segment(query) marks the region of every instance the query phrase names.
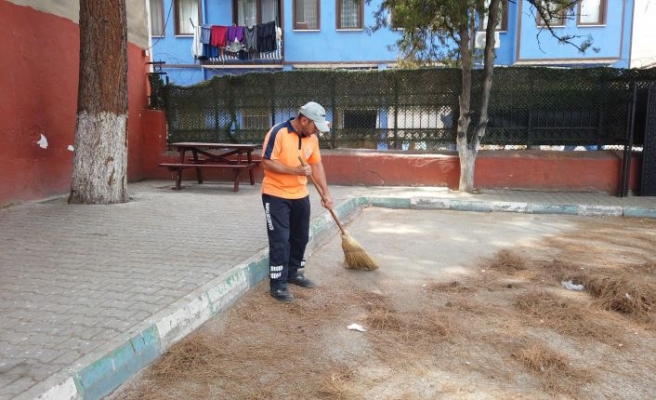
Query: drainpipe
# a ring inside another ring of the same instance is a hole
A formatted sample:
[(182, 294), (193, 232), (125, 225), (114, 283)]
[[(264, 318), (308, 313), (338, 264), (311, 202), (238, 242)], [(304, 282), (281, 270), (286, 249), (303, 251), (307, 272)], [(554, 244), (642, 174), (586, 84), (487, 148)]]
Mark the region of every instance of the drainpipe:
[(202, 4), (202, 8), (201, 12), (202, 20), (203, 23), (207, 23), (208, 16), (207, 13), (207, 0), (203, 0)]
[[(152, 30), (151, 17), (150, 2), (149, 0), (144, 0), (147, 18), (147, 23), (148, 45), (148, 49), (144, 50), (144, 52), (147, 52), (147, 56), (151, 62), (152, 60), (151, 54), (152, 50), (152, 36), (151, 34)], [(154, 73), (154, 68), (153, 64), (149, 64), (148, 68), (150, 73)]]
[[(207, 9), (207, 0), (203, 0), (201, 4), (201, 13), (202, 21), (198, 21), (199, 25), (206, 24), (208, 20)], [(203, 79), (206, 80), (208, 79), (207, 72), (207, 71), (201, 64), (200, 67), (203, 74)]]

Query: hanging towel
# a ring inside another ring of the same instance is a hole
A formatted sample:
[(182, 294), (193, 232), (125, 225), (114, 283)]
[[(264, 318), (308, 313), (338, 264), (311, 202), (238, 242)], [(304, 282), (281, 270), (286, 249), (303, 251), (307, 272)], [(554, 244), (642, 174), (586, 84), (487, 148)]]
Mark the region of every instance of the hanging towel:
[(257, 47), (259, 52), (271, 52), (277, 50), (276, 37), (276, 30), (275, 21), (271, 21), (258, 26), (258, 40)]
[(200, 40), (200, 43), (209, 45), (210, 43), (211, 29), (211, 25), (202, 25)]
[(248, 51), (257, 51), (257, 39), (258, 35), (257, 33), (258, 31), (257, 26), (252, 26), (250, 27), (246, 27), (245, 30), (245, 50)]
[(240, 43), (244, 43), (245, 31), (245, 27), (241, 26), (230, 26), (229, 28), (228, 26), (227, 38), (228, 42), (237, 41)]
[(193, 33), (193, 37), (191, 51), (194, 58), (195, 59), (199, 58), (203, 56), (203, 46), (200, 40), (201, 36), (201, 26), (195, 26), (194, 29)]
[(233, 52), (239, 52), (244, 46), (245, 30), (243, 26), (229, 26), (227, 32), (227, 46), (226, 50)]
[(211, 35), (210, 42), (212, 46), (220, 48), (225, 48), (226, 44), (228, 26), (219, 26), (213, 25), (211, 28)]

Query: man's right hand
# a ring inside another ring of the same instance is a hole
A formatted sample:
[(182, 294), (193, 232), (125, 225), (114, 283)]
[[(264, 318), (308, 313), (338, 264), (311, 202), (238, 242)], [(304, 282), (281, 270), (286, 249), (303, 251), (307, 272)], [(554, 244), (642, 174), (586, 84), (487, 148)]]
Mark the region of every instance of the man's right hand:
[(309, 176), (312, 175), (312, 168), (310, 165), (306, 164), (307, 165), (299, 165), (296, 170), (297, 175), (305, 176)]

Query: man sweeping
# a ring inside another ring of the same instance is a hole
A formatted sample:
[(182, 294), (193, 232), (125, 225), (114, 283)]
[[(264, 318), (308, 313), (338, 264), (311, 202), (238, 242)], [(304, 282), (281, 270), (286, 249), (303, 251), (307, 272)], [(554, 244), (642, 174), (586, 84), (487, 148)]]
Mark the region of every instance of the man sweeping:
[[(307, 185), (308, 176), (312, 175), (322, 194), (322, 206), (332, 210), (333, 201), (328, 188), (320, 155), (318, 133), (330, 131), (330, 127), (325, 117), (325, 109), (316, 102), (309, 102), (300, 108), (297, 116), (272, 127), (264, 139), (262, 157), (264, 176), (262, 183), (262, 198), (266, 219), (269, 247), (269, 265), (270, 293), (275, 299), (285, 302), (290, 302), (295, 298), (288, 288), (289, 283), (310, 289), (316, 285), (304, 275), (304, 254), (309, 238), (310, 212), (310, 203)], [(299, 163), (299, 157), (306, 162)]]

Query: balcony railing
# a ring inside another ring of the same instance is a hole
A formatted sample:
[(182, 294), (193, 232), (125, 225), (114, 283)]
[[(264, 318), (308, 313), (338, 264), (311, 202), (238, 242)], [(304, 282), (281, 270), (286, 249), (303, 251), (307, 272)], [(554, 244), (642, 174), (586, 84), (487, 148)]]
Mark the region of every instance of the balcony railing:
[(202, 65), (219, 65), (224, 64), (233, 65), (246, 64), (244, 65), (261, 64), (277, 64), (283, 62), (282, 48), (283, 44), (281, 39), (277, 39), (277, 48), (275, 51), (267, 52), (252, 52), (241, 51), (237, 53), (223, 50), (217, 55), (200, 60)]

